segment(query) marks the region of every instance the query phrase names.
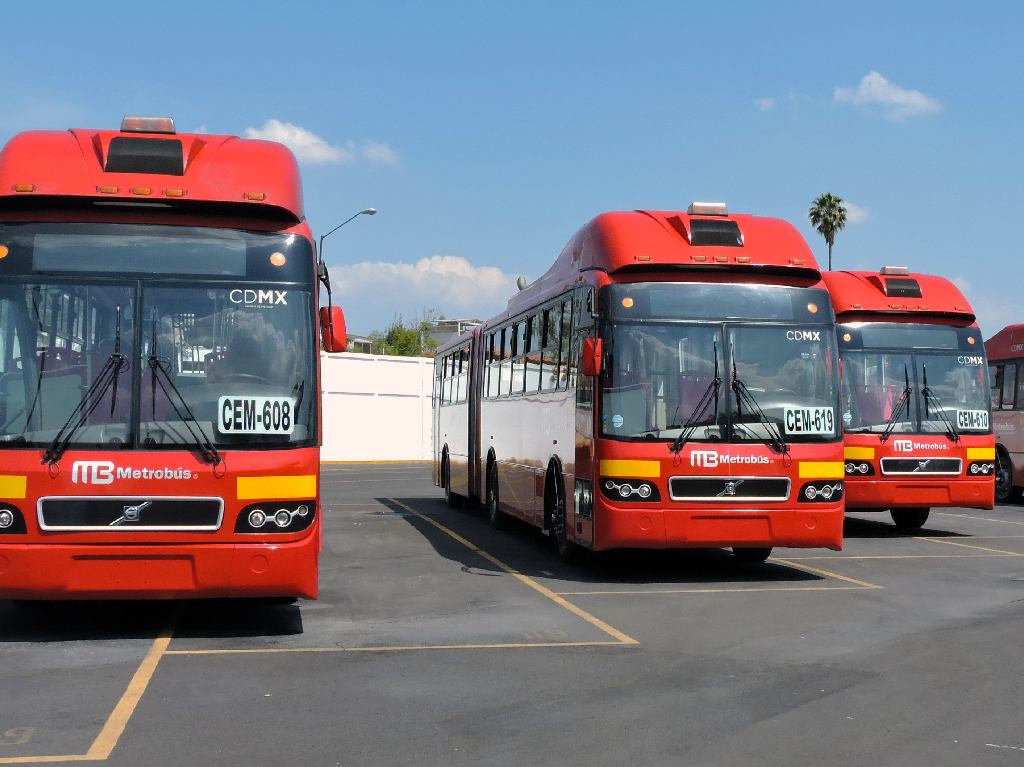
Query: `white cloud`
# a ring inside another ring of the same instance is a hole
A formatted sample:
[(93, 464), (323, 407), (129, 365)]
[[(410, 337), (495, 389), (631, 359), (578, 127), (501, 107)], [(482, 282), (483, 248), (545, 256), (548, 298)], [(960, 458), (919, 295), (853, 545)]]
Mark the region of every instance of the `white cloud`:
[(940, 102), (920, 91), (907, 89), (890, 82), (877, 71), (871, 70), (856, 87), (835, 87), (834, 92), (834, 102), (838, 104), (848, 104), (852, 106), (881, 109), (883, 116), (898, 123), (910, 117), (940, 112), (943, 108)]
[(397, 154), (391, 147), (386, 144), (367, 139), (361, 153), (364, 158), (371, 162), (382, 164), (394, 167), (399, 164), (399, 159)]
[(775, 98), (765, 97), (756, 99), (755, 99), (753, 103), (760, 111), (771, 111), (775, 105)]
[(870, 212), (868, 209), (848, 201), (844, 201), (847, 213), (847, 222), (854, 225), (866, 222), (870, 217)]
[(289, 147), (300, 162), (312, 164), (340, 164), (352, 162), (356, 156), (354, 149), (350, 142), (346, 147), (333, 146), (319, 136), (299, 126), (272, 118), (267, 120), (260, 128), (248, 127), (244, 133), (247, 138), (269, 140), (279, 142)]
[(364, 332), (383, 329), (397, 315), (410, 319), (420, 316), (424, 310), (436, 310), (447, 317), (463, 319), (486, 319), (503, 310), (509, 297), (516, 293), (516, 277), (491, 266), (476, 266), (463, 257), (436, 255), (413, 262), (366, 262), (331, 267), (334, 300), (344, 308), (349, 327)]

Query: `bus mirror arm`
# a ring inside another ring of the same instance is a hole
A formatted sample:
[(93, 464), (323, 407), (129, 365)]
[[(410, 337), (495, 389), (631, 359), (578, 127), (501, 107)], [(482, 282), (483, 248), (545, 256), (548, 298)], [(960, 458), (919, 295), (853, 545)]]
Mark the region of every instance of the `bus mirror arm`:
[(593, 376), (598, 376), (601, 371), (602, 354), (603, 350), (602, 339), (598, 338), (588, 338), (583, 340), (582, 361), (582, 368), (584, 375)]
[(341, 307), (332, 305), (319, 308), (319, 315), (324, 349), (329, 353), (337, 353), (346, 351), (347, 345), (347, 335), (345, 319)]

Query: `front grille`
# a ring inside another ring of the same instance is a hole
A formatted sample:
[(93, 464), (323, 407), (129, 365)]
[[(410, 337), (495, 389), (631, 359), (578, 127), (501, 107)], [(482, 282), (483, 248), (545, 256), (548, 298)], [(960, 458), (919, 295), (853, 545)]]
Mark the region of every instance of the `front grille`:
[(686, 501), (739, 502), (756, 501), (778, 502), (788, 500), (790, 493), (790, 479), (783, 477), (673, 477), (668, 480), (671, 500)]
[(114, 532), (149, 531), (210, 531), (220, 529), (223, 515), (223, 502), (221, 498), (145, 497), (141, 496), (121, 497), (65, 497), (42, 497), (37, 506), (40, 529), (54, 531), (93, 531), (104, 530)]
[(882, 458), (880, 462), (882, 473), (888, 475), (936, 475), (957, 476), (962, 472), (962, 459), (956, 458), (900, 457), (902, 458)]

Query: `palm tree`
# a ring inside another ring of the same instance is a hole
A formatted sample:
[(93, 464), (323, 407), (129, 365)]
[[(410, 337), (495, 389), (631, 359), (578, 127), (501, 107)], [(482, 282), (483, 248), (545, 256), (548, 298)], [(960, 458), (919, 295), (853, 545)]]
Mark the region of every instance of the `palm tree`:
[(810, 221), (815, 228), (824, 238), (828, 246), (828, 271), (832, 270), (832, 249), (836, 234), (844, 228), (847, 220), (847, 210), (842, 198), (826, 192), (815, 199), (808, 213)]

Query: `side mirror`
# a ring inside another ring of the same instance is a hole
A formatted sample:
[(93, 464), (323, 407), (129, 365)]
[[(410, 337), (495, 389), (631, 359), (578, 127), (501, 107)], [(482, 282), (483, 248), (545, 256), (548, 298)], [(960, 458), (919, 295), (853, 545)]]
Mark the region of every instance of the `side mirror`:
[(344, 352), (347, 347), (347, 334), (345, 320), (341, 307), (337, 306), (320, 307), (319, 315), (324, 349), (330, 353)]
[(603, 350), (602, 339), (598, 338), (587, 338), (583, 340), (582, 355), (582, 366), (583, 374), (589, 376), (595, 376), (600, 375)]

